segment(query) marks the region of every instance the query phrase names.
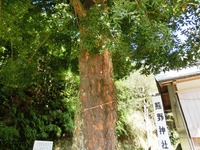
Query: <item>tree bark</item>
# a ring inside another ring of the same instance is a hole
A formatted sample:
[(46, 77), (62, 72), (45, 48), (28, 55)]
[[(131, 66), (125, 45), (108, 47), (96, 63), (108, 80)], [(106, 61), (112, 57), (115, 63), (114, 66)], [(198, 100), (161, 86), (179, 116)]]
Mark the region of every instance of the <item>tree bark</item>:
[(113, 78), (112, 71), (112, 62), (109, 51), (106, 51), (102, 54), (89, 55), (86, 51), (82, 51), (80, 57), (79, 61), (80, 77), (80, 101), (77, 114), (75, 121), (75, 130), (74, 134), (72, 150), (116, 150), (117, 148), (115, 125), (117, 116), (116, 114), (117, 110), (116, 103), (116, 97)]
[[(80, 94), (76, 117), (75, 120), (75, 129), (74, 133), (72, 150), (117, 150), (116, 133), (116, 129), (115, 129), (117, 114), (116, 97), (113, 78), (112, 71), (113, 71), (112, 60), (109, 52), (106, 49), (102, 54), (98, 53), (94, 54), (89, 54), (82, 44), (80, 47), (79, 65), (80, 81)], [(93, 2), (104, 5), (105, 0), (97, 0), (95, 1), (91, 0), (87, 0), (87, 7), (82, 4), (79, 0), (70, 0), (75, 12), (75, 13), (79, 20), (87, 18), (87, 10), (95, 4)], [(79, 26), (81, 37), (81, 41), (93, 31), (87, 30), (87, 25), (79, 24)], [(100, 9), (104, 10), (105, 6)]]

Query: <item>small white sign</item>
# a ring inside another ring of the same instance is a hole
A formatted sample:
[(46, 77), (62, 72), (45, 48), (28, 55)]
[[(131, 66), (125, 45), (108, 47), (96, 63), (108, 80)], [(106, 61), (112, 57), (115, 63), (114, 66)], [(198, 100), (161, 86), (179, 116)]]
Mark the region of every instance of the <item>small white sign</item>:
[(152, 97), (153, 101), (154, 112), (155, 116), (155, 122), (156, 124), (158, 137), (159, 141), (159, 145), (161, 149), (162, 150), (172, 150), (171, 145), (171, 144), (168, 133), (168, 128), (167, 130), (165, 115), (163, 110), (163, 106), (162, 102), (161, 97), (162, 96), (158, 95), (154, 97)]
[(53, 141), (41, 141), (35, 140), (33, 148), (33, 150), (52, 150), (53, 146)]

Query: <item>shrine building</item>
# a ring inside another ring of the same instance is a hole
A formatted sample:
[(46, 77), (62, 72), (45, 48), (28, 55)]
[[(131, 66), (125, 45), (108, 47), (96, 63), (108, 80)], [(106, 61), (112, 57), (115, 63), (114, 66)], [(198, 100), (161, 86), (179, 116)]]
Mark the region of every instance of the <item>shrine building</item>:
[(184, 69), (177, 71), (171, 71), (163, 73), (161, 73), (155, 76), (156, 81), (159, 92), (162, 100), (164, 111), (164, 113), (169, 113), (170, 111), (173, 115), (177, 129), (180, 138), (181, 146), (183, 150), (200, 150), (200, 68), (196, 66), (197, 67), (193, 67)]

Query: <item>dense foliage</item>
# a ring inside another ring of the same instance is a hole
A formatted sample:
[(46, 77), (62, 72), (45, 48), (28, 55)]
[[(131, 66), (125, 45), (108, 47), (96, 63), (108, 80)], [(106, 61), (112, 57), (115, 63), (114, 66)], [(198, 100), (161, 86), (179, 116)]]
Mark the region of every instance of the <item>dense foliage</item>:
[[(71, 16), (66, 16), (62, 13), (60, 17), (59, 7), (65, 8), (65, 5), (58, 5), (55, 9), (53, 14), (47, 14), (37, 5), (28, 1), (16, 1), (11, 3), (3, 1), (2, 4), (2, 13), (0, 27), (0, 101), (0, 147), (7, 149), (28, 149), (32, 147), (34, 140), (39, 139), (44, 139), (52, 140), (56, 138), (63, 137), (71, 138), (73, 131), (73, 121), (75, 109), (75, 104), (78, 97), (78, 91), (79, 79), (72, 71), (77, 73), (77, 57), (72, 56), (71, 50), (72, 40), (68, 38), (71, 36), (67, 29), (63, 26), (70, 22), (66, 19)], [(60, 19), (54, 19), (58, 17)]]
[(65, 73), (65, 77), (62, 77), (54, 72), (54, 74), (50, 71), (45, 72), (41, 73), (33, 72), (38, 75), (38, 79), (43, 78), (47, 78), (44, 80), (40, 80), (31, 84), (31, 80), (28, 86), (21, 88), (9, 87), (9, 89), (1, 82), (1, 95), (0, 93), (1, 101), (1, 110), (0, 133), (1, 137), (0, 142), (1, 147), (9, 149), (27, 149), (32, 147), (34, 140), (39, 139), (44, 139), (53, 140), (60, 137), (72, 137), (73, 127), (73, 120), (75, 109), (75, 104), (77, 99), (78, 83), (78, 79), (69, 72)]
[[(155, 82), (153, 76), (148, 76), (140, 75), (139, 71), (136, 72), (131, 74), (128, 78), (121, 80), (117, 81), (116, 84), (118, 96), (118, 115), (119, 117), (117, 123), (117, 132), (118, 140), (120, 141), (121, 145), (121, 149), (135, 149), (147, 149), (147, 145), (149, 144), (149, 147), (154, 148), (152, 147), (158, 144), (155, 142), (154, 144), (153, 140), (156, 141), (155, 137), (154, 129), (155, 127), (153, 117), (154, 119), (153, 109), (152, 105), (151, 94), (157, 91)], [(146, 142), (151, 139), (152, 141), (149, 143)], [(147, 135), (148, 134), (151, 136), (147, 137)], [(150, 129), (147, 129), (147, 125), (148, 127)], [(146, 132), (148, 131), (149, 133)]]
[[(18, 1), (0, 0), (0, 138), (0, 147), (4, 147), (8, 149), (27, 149), (31, 147), (35, 139), (53, 139), (56, 137), (72, 137), (73, 127), (73, 120), (78, 91), (79, 80), (77, 76), (78, 70), (78, 66), (79, 44), (85, 45), (90, 53), (102, 52), (102, 48), (106, 48), (112, 51), (115, 79), (119, 79), (129, 74), (133, 67), (133, 60), (136, 64), (134, 67), (138, 69), (142, 67), (144, 73), (156, 72), (184, 66), (189, 65), (199, 58), (199, 8), (198, 1), (193, 0), (175, 1), (160, 1), (154, 0), (146, 1), (108, 0), (107, 5), (110, 9), (106, 12), (96, 11), (99, 5), (97, 5), (89, 11), (90, 20), (82, 20), (92, 32), (91, 36), (80, 41), (80, 34), (78, 27), (80, 22), (77, 18), (68, 0), (24, 0)], [(123, 119), (124, 113), (124, 107), (119, 111), (120, 119), (118, 125), (118, 135), (135, 136), (127, 132), (128, 125), (124, 127), (126, 123)], [(188, 36), (186, 43), (181, 43), (174, 31), (179, 29), (182, 24), (189, 25), (187, 30), (182, 31)], [(100, 34), (104, 34), (104, 43), (98, 47), (96, 43), (101, 40)], [(124, 104), (129, 104), (132, 99), (140, 97), (136, 95), (131, 95), (130, 101), (124, 100)], [(122, 90), (120, 99), (123, 99), (123, 93), (129, 91), (129, 89)], [(138, 105), (138, 110), (142, 107)], [(82, 3), (87, 2), (83, 0)]]

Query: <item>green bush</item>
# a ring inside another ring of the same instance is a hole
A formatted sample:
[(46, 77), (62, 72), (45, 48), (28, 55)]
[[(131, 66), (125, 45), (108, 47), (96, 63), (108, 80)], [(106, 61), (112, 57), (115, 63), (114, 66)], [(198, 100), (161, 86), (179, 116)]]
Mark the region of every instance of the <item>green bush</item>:
[(18, 140), (20, 135), (18, 129), (17, 131), (16, 127), (12, 126), (7, 126), (4, 122), (0, 121), (0, 146), (5, 148), (6, 149), (15, 149), (15, 147), (18, 143), (19, 142)]
[(25, 86), (18, 88), (17, 86), (12, 87), (8, 85), (1, 84), (0, 95), (1, 98), (0, 105), (1, 108), (0, 113), (1, 118), (0, 123), (0, 147), (4, 147), (4, 149), (20, 149), (25, 150), (29, 149), (33, 146), (34, 140), (54, 140), (65, 137), (72, 138), (73, 130), (73, 120), (75, 113), (75, 107), (77, 99), (79, 81), (78, 77), (69, 71), (67, 71), (62, 74), (57, 74), (51, 69), (47, 72), (38, 73), (38, 79), (43, 78), (47, 78), (42, 81), (38, 81), (33, 84), (28, 85), (28, 81)]
[[(144, 113), (144, 102), (146, 102), (149, 107), (148, 106), (149, 112), (149, 119), (152, 119), (153, 115), (153, 108), (151, 104), (151, 98), (150, 94), (154, 91), (156, 90), (154, 79), (153, 80), (152, 76), (147, 76), (149, 77), (140, 74), (139, 72), (134, 72), (136, 73), (130, 73), (132, 74), (125, 79), (124, 79), (117, 81), (116, 82), (117, 93), (118, 99), (118, 113), (117, 130), (117, 134), (118, 140), (121, 145), (121, 149), (144, 149), (145, 147), (141, 143), (145, 142), (147, 138), (146, 127)], [(126, 148), (128, 147), (126, 146), (130, 147), (132, 148)]]

